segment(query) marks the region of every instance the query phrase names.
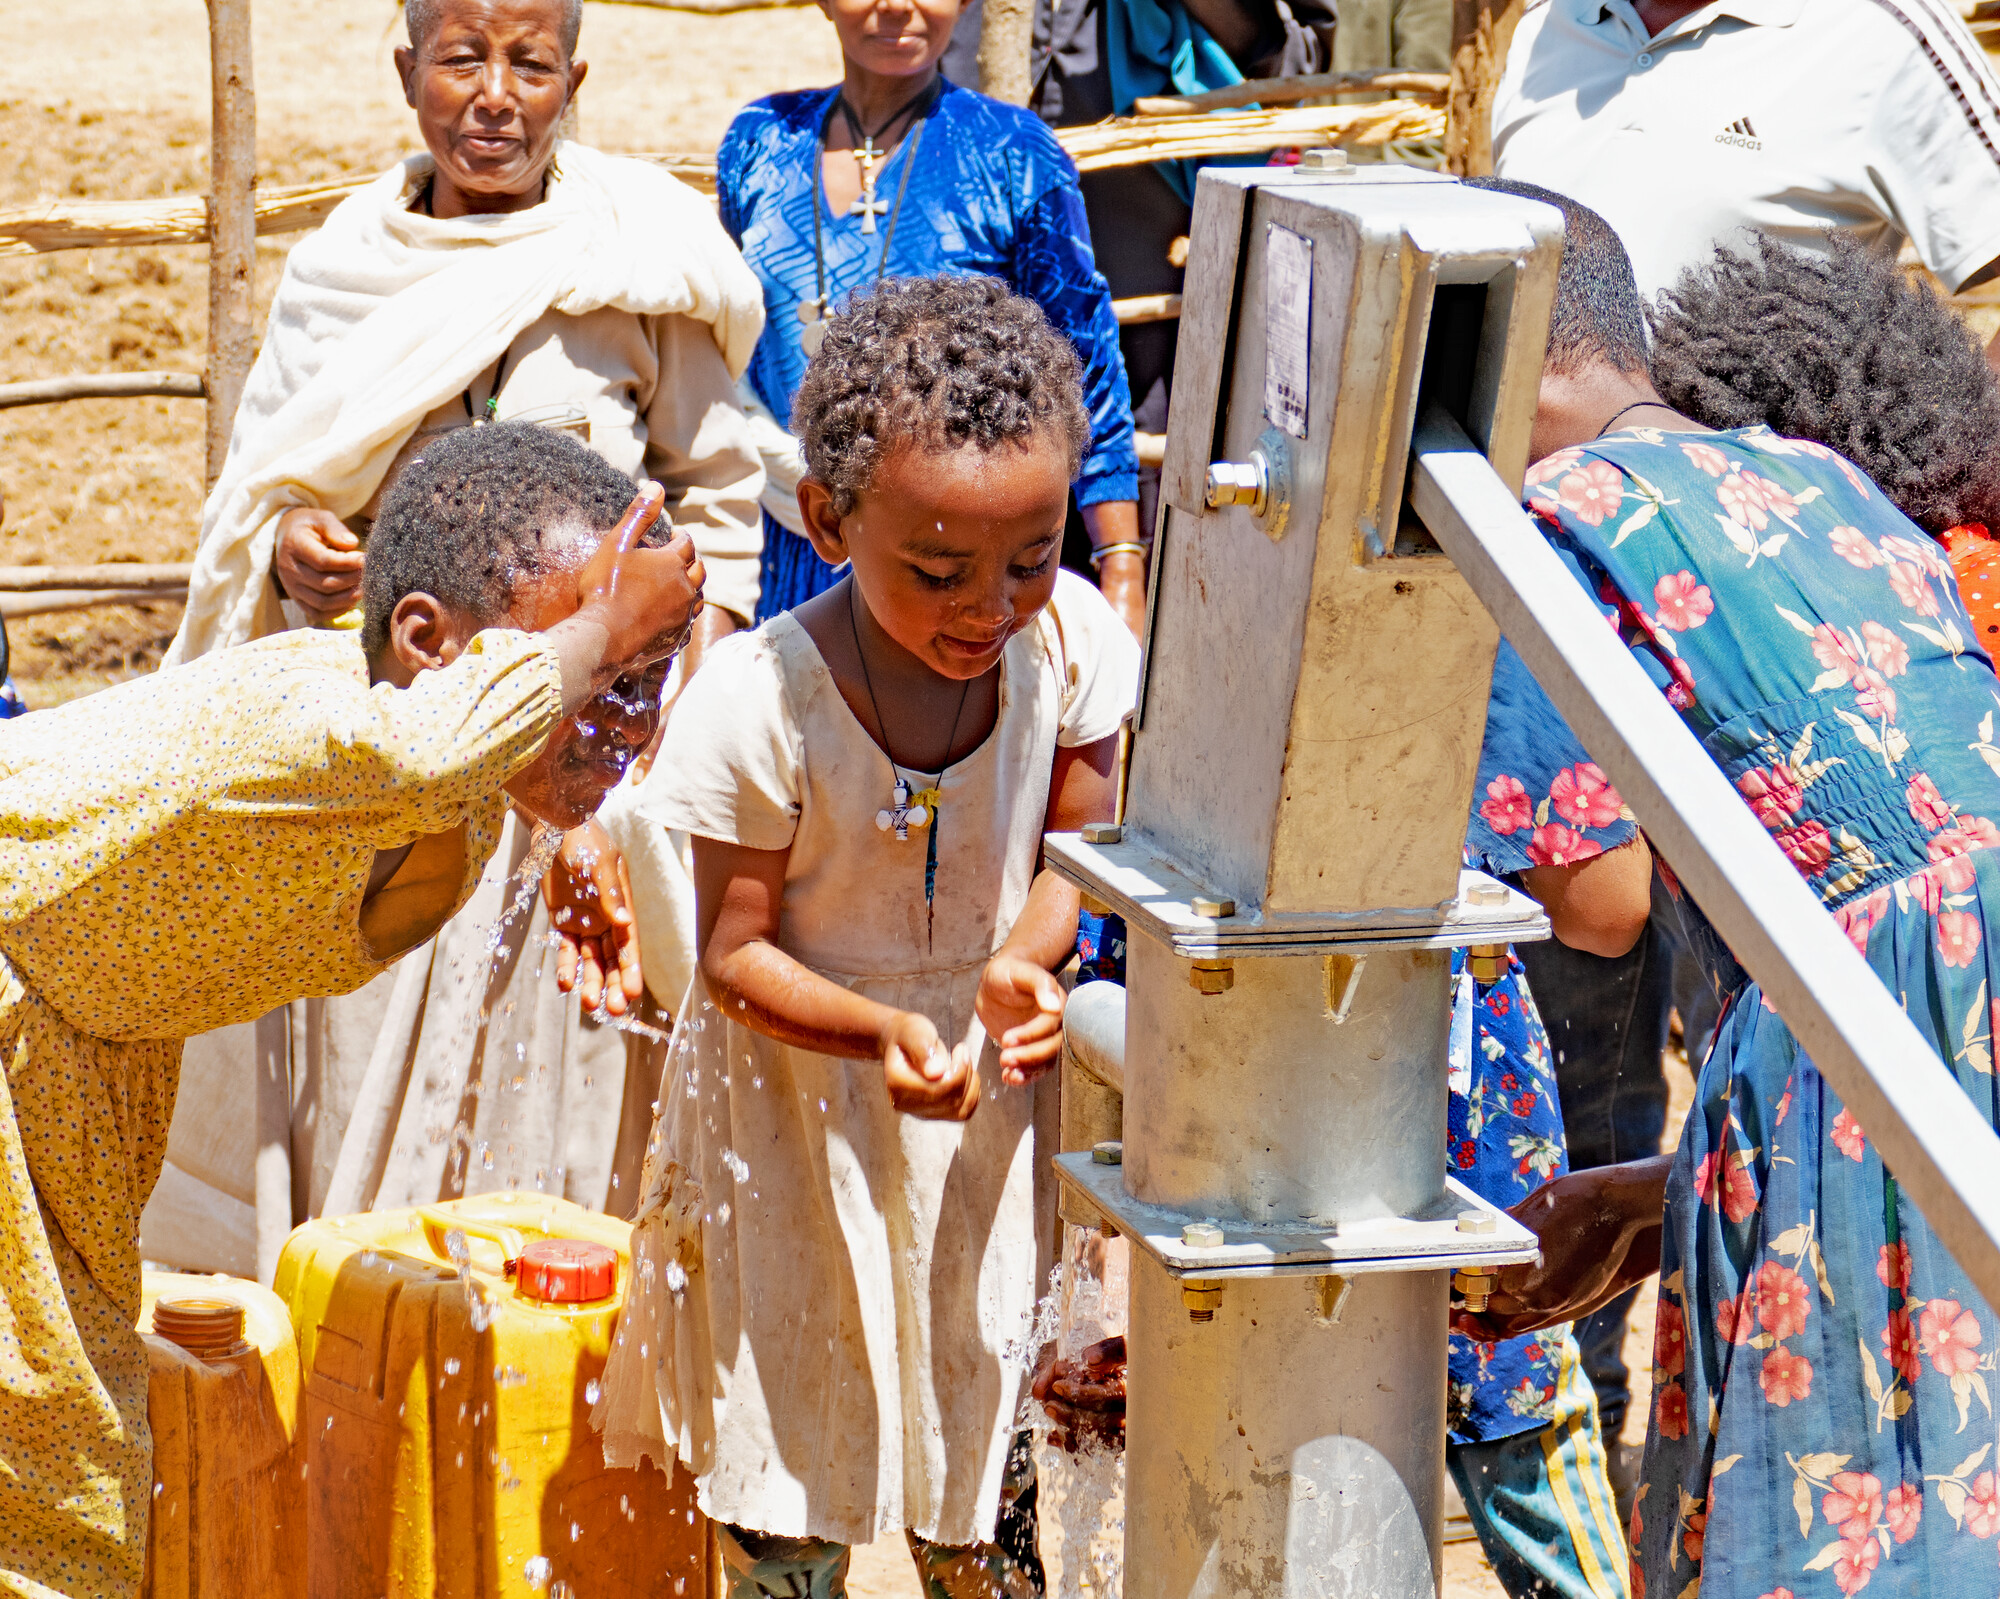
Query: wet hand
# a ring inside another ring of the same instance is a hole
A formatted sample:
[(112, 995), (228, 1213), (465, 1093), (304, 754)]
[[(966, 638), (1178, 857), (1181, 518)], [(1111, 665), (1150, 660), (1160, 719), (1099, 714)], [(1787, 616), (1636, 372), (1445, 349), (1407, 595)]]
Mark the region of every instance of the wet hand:
[(1143, 640), (1144, 634), (1148, 587), (1146, 558), (1134, 552), (1120, 552), (1104, 556), (1099, 566), (1098, 585), (1105, 600), (1133, 634)]
[(965, 1043), (947, 1049), (930, 1019), (911, 1012), (895, 1012), (882, 1031), (879, 1045), (890, 1102), (897, 1111), (925, 1119), (967, 1121), (976, 1111), (980, 1093), (979, 1077), (971, 1050)]
[(628, 511), (579, 573), (579, 619), (596, 623), (607, 634), (600, 672), (606, 682), (674, 653), (685, 643), (701, 605), (705, 570), (687, 530), (677, 530), (662, 547), (643, 546), (639, 542), (661, 514), (666, 492), (655, 482), (644, 483)]
[(986, 963), (975, 1004), (976, 1015), (1000, 1048), (999, 1060), (1003, 1082), (1016, 1086), (1028, 1083), (1054, 1065), (1060, 1057), (1065, 993), (1054, 975), (1036, 962), (1003, 950)]
[(318, 620), (343, 614), (359, 602), (363, 581), (364, 559), (359, 539), (336, 515), (316, 508), (293, 507), (279, 517), (273, 567), (285, 595)]
[(569, 832), (543, 883), (543, 895), (561, 943), (556, 980), (562, 992), (577, 991), (585, 1012), (595, 1012), (601, 1005), (611, 1016), (625, 1015), (644, 994), (638, 934), (631, 907), (632, 892), (626, 864), (602, 826), (593, 820)]
[(1575, 1172), (1541, 1187), (1509, 1212), (1538, 1236), (1541, 1261), (1502, 1269), (1484, 1313), (1452, 1312), (1452, 1329), (1484, 1342), (1515, 1336), (1581, 1318), (1658, 1270), (1661, 1210), (1668, 1159)]
[(1115, 1336), (1086, 1347), (1075, 1361), (1057, 1360), (1053, 1344), (1045, 1350), (1033, 1381), (1032, 1393), (1052, 1422), (1051, 1442), (1072, 1453), (1091, 1447), (1122, 1451), (1127, 1400), (1125, 1337)]

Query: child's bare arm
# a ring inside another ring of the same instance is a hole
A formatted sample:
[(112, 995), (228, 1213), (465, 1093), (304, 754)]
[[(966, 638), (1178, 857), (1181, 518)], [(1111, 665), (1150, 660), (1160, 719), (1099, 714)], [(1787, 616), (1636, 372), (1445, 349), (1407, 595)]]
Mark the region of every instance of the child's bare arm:
[[(1076, 942), (1079, 893), (1068, 881), (1046, 867), (1038, 873), (1019, 918), (984, 972), (976, 1009), (999, 1048), (1003, 1081), (1023, 1084), (1052, 1066), (1060, 1055), (1063, 994), (1052, 972), (1066, 962)], [(1115, 812), (1115, 770), (1117, 739), (1115, 735), (1090, 745), (1056, 749), (1045, 831), (1076, 831), (1089, 821), (1110, 820)]]
[(927, 1018), (880, 1004), (819, 976), (785, 953), (776, 942), (789, 850), (758, 850), (697, 836), (693, 841), (698, 943), (702, 970), (711, 998), (731, 1019), (782, 1042), (840, 1057), (883, 1060), (891, 1101), (901, 1112), (942, 1119), (966, 1119), (978, 1105), (978, 1076), (964, 1050), (948, 1050)]

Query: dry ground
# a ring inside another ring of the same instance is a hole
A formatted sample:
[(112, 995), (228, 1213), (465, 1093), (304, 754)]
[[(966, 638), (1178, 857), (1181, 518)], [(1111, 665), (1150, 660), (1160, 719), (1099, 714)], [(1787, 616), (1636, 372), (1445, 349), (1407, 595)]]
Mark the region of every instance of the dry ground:
[[(59, 7), (0, 0), (10, 48), (0, 75), (0, 207), (49, 195), (128, 200), (200, 192), (207, 186), (207, 14), (200, 0), (63, 0)], [(187, 399), (104, 400), (0, 411), (0, 564), (189, 559), (196, 544), (202, 496), (202, 402)], [(610, 151), (712, 150), (736, 107), (758, 94), (833, 80), (839, 59), (829, 24), (811, 7), (710, 18), (623, 5), (587, 4), (581, 52), (592, 68), (579, 102), (584, 137)], [(256, 0), (254, 23), (260, 181), (274, 186), (373, 173), (417, 146), (389, 55), (401, 37), (398, 8), (387, 0)], [(0, 258), (0, 382), (70, 373), (150, 369), (201, 370), (206, 324), (206, 252), (187, 246)], [(44, 705), (152, 667), (178, 620), (178, 606), (155, 605), (15, 621), (15, 676), (31, 704)], [(257, 311), (262, 318), (292, 238), (260, 242)]]

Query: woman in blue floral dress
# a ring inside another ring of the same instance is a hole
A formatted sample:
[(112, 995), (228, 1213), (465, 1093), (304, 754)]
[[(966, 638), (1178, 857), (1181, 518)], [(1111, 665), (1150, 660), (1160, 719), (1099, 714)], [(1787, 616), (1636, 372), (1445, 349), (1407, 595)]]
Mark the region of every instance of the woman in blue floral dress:
[[(1976, 643), (1942, 551), (1847, 462), (1826, 447), (1753, 428), (1711, 433), (1660, 404), (1643, 371), (1553, 348), (1537, 420), (1537, 441), (1563, 444), (1529, 473), (1528, 506), (1630, 648), (1955, 1075), (1973, 1114), (2000, 1121), (1992, 1066), (2000, 911), (2000, 687)], [(1688, 905), (1684, 909), (1728, 998), (1665, 1189), (1654, 1406), (1634, 1531), (1635, 1592), (1723, 1599), (1800, 1599), (1862, 1592), (1988, 1596), (2000, 1585), (2000, 1465), (1991, 1381), (2000, 1327), (1781, 1020)], [(1604, 315), (1605, 283), (1574, 283), (1567, 253), (1557, 303), (1557, 328)], [(1602, 220), (1568, 205), (1571, 249), (1588, 256)], [(1572, 1253), (1559, 1224), (1542, 1230), (1550, 1255)]]

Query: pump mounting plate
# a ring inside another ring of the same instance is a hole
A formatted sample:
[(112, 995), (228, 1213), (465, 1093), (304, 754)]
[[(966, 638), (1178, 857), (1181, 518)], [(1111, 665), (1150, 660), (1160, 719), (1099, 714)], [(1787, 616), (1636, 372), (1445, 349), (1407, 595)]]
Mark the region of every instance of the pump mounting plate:
[[(1125, 1190), (1121, 1166), (1095, 1164), (1090, 1150), (1052, 1157), (1057, 1178), (1171, 1274), (1182, 1278), (1355, 1275), (1375, 1272), (1460, 1269), (1471, 1265), (1491, 1267), (1535, 1261), (1540, 1250), (1534, 1233), (1448, 1175), (1445, 1194), (1431, 1212), (1411, 1217), (1382, 1217), (1345, 1225), (1256, 1225), (1220, 1222), (1224, 1240), (1218, 1247), (1192, 1247), (1182, 1242), (1182, 1229), (1190, 1223), (1214, 1220), (1136, 1201)], [(1460, 1232), (1459, 1216), (1474, 1211), (1493, 1225), (1489, 1232)]]
[(1392, 907), (1354, 912), (1268, 912), (1250, 905), (1223, 919), (1197, 914), (1193, 901), (1226, 897), (1141, 837), (1133, 837), (1128, 824), (1126, 840), (1117, 844), (1089, 845), (1076, 833), (1048, 833), (1044, 840), (1048, 865), (1125, 918), (1128, 928), (1168, 945), (1176, 956), (1192, 959), (1323, 954), (1333, 947), (1351, 951), (1378, 948), (1438, 948), (1537, 941), (1551, 936), (1547, 917), (1535, 900), (1480, 872), (1461, 870), (1457, 897), (1430, 906)]

